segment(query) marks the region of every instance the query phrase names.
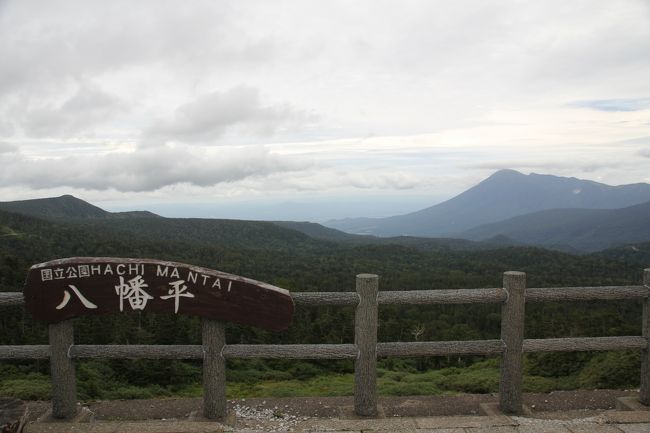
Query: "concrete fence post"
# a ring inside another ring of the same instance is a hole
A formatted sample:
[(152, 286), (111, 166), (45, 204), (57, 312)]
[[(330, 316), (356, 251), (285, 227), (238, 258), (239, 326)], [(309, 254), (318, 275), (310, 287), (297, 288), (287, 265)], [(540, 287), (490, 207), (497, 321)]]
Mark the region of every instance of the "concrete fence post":
[(226, 362), (222, 355), (222, 351), (225, 345), (225, 325), (221, 322), (205, 319), (202, 322), (203, 366), (203, 415), (209, 419), (225, 419), (227, 408), (226, 391)]
[[(639, 399), (641, 403), (647, 406), (650, 406), (650, 292), (649, 296), (643, 300), (642, 329), (642, 336), (645, 337), (648, 342), (648, 347), (642, 351), (641, 373), (640, 384), (640, 392)], [(650, 290), (650, 269), (644, 269), (643, 282), (646, 288)]]
[(499, 388), (501, 410), (507, 413), (518, 414), (522, 412), (523, 357), (522, 350), (524, 331), (526, 273), (510, 271), (504, 273), (503, 284), (508, 296), (502, 307), (501, 328), (501, 338), (506, 347), (501, 359), (501, 376)]
[(66, 320), (61, 322), (49, 325), (50, 362), (52, 386), (52, 417), (60, 419), (71, 419), (76, 415), (77, 409), (76, 380), (74, 363), (70, 356), (70, 348), (74, 343), (73, 325), (72, 320)]
[(355, 315), (355, 343), (358, 353), (355, 363), (354, 404), (355, 413), (360, 416), (376, 416), (378, 412), (377, 405), (377, 373), (376, 369), (377, 359), (377, 337), (378, 315), (378, 276), (373, 274), (359, 274), (356, 278), (356, 291), (360, 298)]

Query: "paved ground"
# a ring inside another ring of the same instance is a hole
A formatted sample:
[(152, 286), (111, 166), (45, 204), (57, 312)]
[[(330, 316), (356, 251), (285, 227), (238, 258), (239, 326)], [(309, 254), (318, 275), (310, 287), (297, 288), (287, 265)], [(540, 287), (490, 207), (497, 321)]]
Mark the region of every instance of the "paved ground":
[(254, 420), (238, 420), (238, 426), (230, 426), (214, 422), (198, 421), (161, 420), (143, 421), (97, 421), (89, 423), (47, 422), (31, 423), (25, 429), (25, 433), (65, 433), (76, 432), (99, 433), (166, 433), (235, 432), (240, 433), (279, 432), (313, 433), (324, 432), (333, 433), (337, 432), (416, 433), (650, 433), (650, 416), (646, 413), (641, 417), (635, 412), (628, 412), (624, 415), (620, 412), (613, 411), (593, 417), (573, 419), (543, 419), (526, 417), (482, 416), (424, 417), (420, 418), (408, 417), (356, 420), (328, 418), (312, 418), (296, 420), (278, 420), (273, 422)]
[[(363, 419), (353, 416), (350, 398), (277, 399), (258, 399), (229, 401), (230, 417), (225, 423), (219, 423), (200, 418), (200, 400), (192, 399), (149, 400), (114, 402), (95, 402), (82, 412), (77, 422), (52, 421), (47, 415), (48, 403), (30, 402), (31, 421), (25, 429), (25, 433), (68, 433), (77, 432), (100, 433), (179, 433), (224, 432), (250, 433), (261, 432), (286, 433), (352, 432), (363, 433), (616, 433), (650, 433), (650, 410), (620, 411), (613, 409), (612, 393), (593, 393), (587, 394), (558, 393), (525, 396), (530, 406), (536, 405), (531, 414), (526, 416), (507, 416), (498, 413), (487, 416), (478, 415), (479, 406), (495, 402), (494, 396), (463, 396), (432, 398), (405, 397), (380, 399), (382, 418)], [(431, 416), (431, 412), (440, 412), (443, 407), (447, 414)], [(582, 399), (582, 406), (578, 408), (578, 397)], [(565, 401), (564, 410), (556, 410)]]

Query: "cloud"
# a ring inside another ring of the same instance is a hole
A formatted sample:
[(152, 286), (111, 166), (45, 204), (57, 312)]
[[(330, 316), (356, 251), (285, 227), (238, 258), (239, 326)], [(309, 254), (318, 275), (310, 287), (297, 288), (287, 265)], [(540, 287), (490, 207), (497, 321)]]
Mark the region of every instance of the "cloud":
[(570, 107), (581, 108), (587, 108), (599, 111), (612, 112), (623, 112), (638, 111), (648, 109), (650, 109), (650, 98), (634, 98), (632, 99), (615, 99), (593, 100), (574, 101), (568, 104)]
[(641, 156), (645, 158), (650, 158), (650, 148), (644, 148), (646, 149), (642, 149), (637, 152), (637, 155)]
[(71, 80), (132, 70), (140, 67), (161, 66), (165, 69), (183, 71), (228, 70), (232, 64), (241, 62), (251, 64), (265, 61), (276, 49), (264, 36), (241, 31), (241, 20), (233, 16), (234, 7), (226, 2), (214, 2), (210, 0), (196, 0), (191, 8), (180, 8), (174, 0), (156, 0), (133, 2), (126, 0), (90, 3), (83, 0), (61, 0), (55, 5), (34, 0), (0, 1), (0, 50), (4, 64), (0, 71), (0, 94), (26, 90), (30, 93), (37, 90), (44, 91), (59, 88)]
[(2, 116), (0, 112), (0, 137), (8, 137), (14, 134), (15, 130), (14, 126), (12, 122), (8, 120), (4, 120), (3, 121)]
[(637, 137), (618, 141), (616, 144), (627, 145), (650, 145), (650, 136), (640, 136), (642, 137)]
[(580, 160), (548, 159), (539, 159), (531, 155), (528, 160), (524, 159), (517, 160), (495, 161), (497, 160), (478, 163), (465, 164), (464, 167), (475, 169), (487, 169), (496, 171), (503, 169), (512, 169), (530, 172), (549, 173), (578, 173), (576, 172), (591, 173), (607, 169), (619, 169), (631, 164), (629, 160), (619, 159), (611, 159), (606, 161), (584, 157)]
[(23, 132), (28, 136), (35, 137), (62, 137), (89, 131), (94, 127), (107, 121), (120, 112), (127, 110), (125, 103), (116, 97), (109, 95), (90, 83), (84, 82), (78, 88), (75, 94), (59, 104), (46, 104), (33, 108), (27, 108), (23, 114), (22, 125)]
[(353, 191), (393, 191), (406, 192), (412, 190), (424, 189), (441, 184), (439, 177), (429, 175), (423, 176), (398, 170), (390, 170), (380, 167), (370, 167), (357, 170), (353, 172), (332, 167), (312, 165), (308, 169), (295, 172), (289, 176), (284, 173), (274, 173), (265, 178), (249, 178), (242, 181), (238, 186), (252, 191), (265, 192), (291, 191), (296, 192)]
[(241, 132), (262, 136), (270, 136), (279, 128), (293, 123), (307, 120), (309, 116), (286, 105), (276, 105), (266, 106), (262, 104), (258, 90), (251, 87), (241, 86), (222, 92), (212, 92), (178, 107), (171, 119), (159, 120), (144, 132), (145, 142), (170, 141), (211, 143), (220, 138), (231, 128), (237, 127)]
[(11, 143), (0, 142), (0, 154), (13, 153), (17, 151), (18, 149), (15, 145), (9, 144)]
[(301, 169), (305, 164), (282, 158), (270, 153), (266, 147), (222, 148), (214, 152), (201, 152), (186, 146), (159, 146), (155, 148), (137, 149), (132, 152), (111, 153), (93, 158), (69, 156), (63, 158), (31, 159), (21, 155), (0, 155), (0, 161), (5, 168), (0, 174), (0, 186), (22, 185), (37, 189), (49, 189), (59, 187), (81, 188), (88, 190), (105, 190), (112, 189), (124, 192), (137, 192), (154, 191), (170, 185), (187, 184), (202, 187), (207, 187), (254, 177), (263, 177), (273, 173), (284, 172)]
[[(40, 1), (36, 0), (0, 1), (0, 140), (21, 147), (1, 154), (0, 185), (68, 185), (105, 191), (152, 191), (173, 199), (181, 183), (210, 194), (243, 185), (241, 191), (264, 195), (277, 184), (288, 191), (355, 190), (361, 195), (374, 189), (407, 193), (409, 188), (441, 191), (456, 188), (451, 182), (426, 183), (431, 174), (479, 179), (489, 170), (474, 163), (511, 166), (571, 173), (581, 169), (620, 183), (646, 178), (643, 155), (634, 153), (649, 146), (628, 140), (648, 136), (650, 50), (648, 2), (644, 0), (612, 0), (595, 9), (589, 0), (526, 2), (465, 0), (444, 6), (422, 0), (401, 3), (375, 0), (313, 2), (286, 0), (280, 2), (195, 0), (190, 8), (181, 8), (172, 0), (89, 2), (82, 0)], [(294, 162), (312, 159), (326, 165), (294, 173)], [(233, 144), (263, 143), (269, 147), (234, 150)], [(322, 120), (315, 123), (309, 113), (317, 113)]]

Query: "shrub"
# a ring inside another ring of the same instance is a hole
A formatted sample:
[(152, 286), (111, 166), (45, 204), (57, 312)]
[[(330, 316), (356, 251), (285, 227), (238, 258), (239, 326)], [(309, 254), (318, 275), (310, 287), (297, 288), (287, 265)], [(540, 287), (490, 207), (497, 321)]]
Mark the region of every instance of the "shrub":
[(499, 373), (498, 369), (489, 368), (491, 369), (468, 369), (463, 371), (458, 374), (445, 375), (439, 384), (440, 388), (445, 390), (472, 393), (485, 393), (496, 392), (498, 389), (499, 377)]
[(51, 397), (51, 385), (49, 377), (36, 373), (32, 373), (23, 378), (13, 379), (6, 379), (0, 383), (0, 395), (17, 398), (23, 400), (49, 400)]
[(289, 373), (295, 378), (300, 380), (314, 377), (323, 373), (321, 369), (317, 367), (312, 364), (303, 362), (297, 362), (289, 369)]
[(588, 352), (571, 352), (567, 353), (536, 353), (526, 355), (524, 359), (524, 369), (525, 373), (535, 376), (550, 377), (554, 377), (567, 376), (578, 373), (589, 361), (592, 355)]
[(578, 376), (578, 383), (581, 388), (617, 388), (631, 386), (638, 386), (640, 378), (640, 352), (622, 351), (624, 352), (609, 352), (601, 353), (593, 357), (587, 364)]

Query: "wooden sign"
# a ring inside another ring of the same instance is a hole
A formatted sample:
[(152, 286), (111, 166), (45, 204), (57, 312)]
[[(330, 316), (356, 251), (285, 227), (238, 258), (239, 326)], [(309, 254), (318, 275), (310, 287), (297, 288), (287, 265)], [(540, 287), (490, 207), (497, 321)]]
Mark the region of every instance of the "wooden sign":
[(216, 320), (256, 326), (275, 331), (285, 330), (290, 325), (294, 309), (293, 301), (288, 291), (262, 282), (205, 268), (172, 262), (143, 259), (115, 258), (65, 258), (35, 265), (30, 268), (24, 288), (25, 307), (35, 318), (52, 323), (84, 315), (137, 311), (144, 311), (191, 315)]

